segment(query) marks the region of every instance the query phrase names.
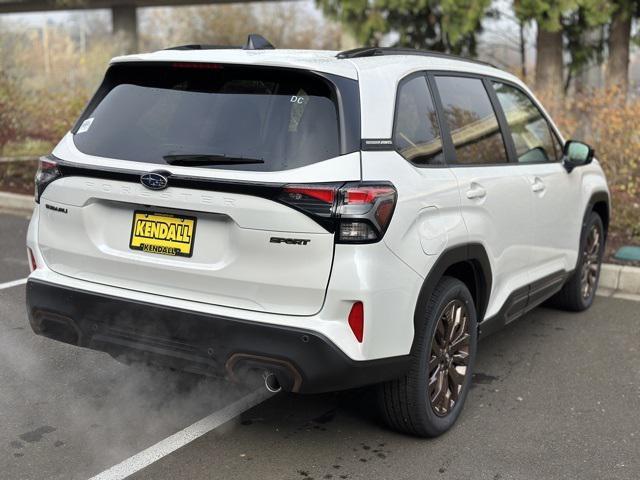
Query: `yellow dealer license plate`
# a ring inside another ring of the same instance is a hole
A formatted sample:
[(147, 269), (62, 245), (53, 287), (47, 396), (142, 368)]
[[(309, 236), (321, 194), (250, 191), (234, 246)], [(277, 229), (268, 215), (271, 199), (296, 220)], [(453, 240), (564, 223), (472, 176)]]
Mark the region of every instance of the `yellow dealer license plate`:
[(196, 217), (178, 216), (169, 214), (135, 211), (134, 214), (129, 248), (146, 252), (174, 256), (192, 257), (196, 225)]

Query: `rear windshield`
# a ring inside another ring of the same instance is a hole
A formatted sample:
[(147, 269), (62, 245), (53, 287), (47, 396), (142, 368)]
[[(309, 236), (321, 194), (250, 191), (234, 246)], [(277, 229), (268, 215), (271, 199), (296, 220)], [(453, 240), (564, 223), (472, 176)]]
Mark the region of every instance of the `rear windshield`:
[[(110, 68), (102, 85), (74, 128), (74, 142), (78, 149), (87, 154), (119, 159), (153, 163), (240, 170), (273, 171), (296, 168), (335, 157), (356, 149), (359, 142), (341, 136), (353, 136), (354, 125), (341, 129), (341, 114), (337, 86), (327, 77), (299, 70), (194, 63), (114, 65)], [(348, 96), (353, 97), (358, 88), (355, 81), (339, 78), (339, 83), (349, 90)]]

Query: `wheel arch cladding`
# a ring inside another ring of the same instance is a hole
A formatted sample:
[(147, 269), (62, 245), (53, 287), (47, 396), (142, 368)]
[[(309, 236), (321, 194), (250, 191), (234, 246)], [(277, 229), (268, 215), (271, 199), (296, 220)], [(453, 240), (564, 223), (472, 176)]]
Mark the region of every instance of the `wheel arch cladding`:
[(414, 327), (417, 332), (423, 320), (424, 309), (439, 281), (445, 276), (451, 276), (465, 283), (473, 296), (479, 324), (483, 318), (487, 307), (492, 284), (492, 274), (489, 259), (485, 249), (481, 244), (474, 243), (452, 247), (444, 251), (432, 267), (423, 284), (418, 298), (414, 315)]
[[(579, 250), (584, 240), (585, 229), (591, 213), (596, 212), (600, 217), (602, 221), (604, 229), (605, 243), (608, 233), (608, 229), (610, 218), (610, 199), (609, 194), (605, 191), (598, 191), (591, 194), (589, 201), (583, 215), (583, 219), (580, 236)], [(578, 269), (581, 257), (578, 253), (575, 269)]]
[(605, 232), (605, 236), (607, 234), (609, 225), (610, 217), (610, 202), (609, 195), (605, 192), (595, 192), (591, 197), (589, 202), (589, 206), (585, 214), (585, 218), (584, 222), (586, 222), (588, 214), (592, 211), (596, 212), (602, 220)]

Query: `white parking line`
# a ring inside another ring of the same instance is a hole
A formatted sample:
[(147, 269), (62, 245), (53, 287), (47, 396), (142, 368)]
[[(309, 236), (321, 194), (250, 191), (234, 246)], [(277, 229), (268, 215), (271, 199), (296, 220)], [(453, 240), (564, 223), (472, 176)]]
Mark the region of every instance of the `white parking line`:
[(24, 279), (21, 279), (4, 283), (0, 283), (0, 290), (6, 289), (21, 285), (26, 284), (27, 280), (27, 278), (22, 278)]
[(93, 477), (88, 480), (121, 480), (139, 471), (229, 421), (237, 416), (262, 402), (273, 395), (264, 388), (260, 388), (240, 399), (189, 426), (131, 457)]

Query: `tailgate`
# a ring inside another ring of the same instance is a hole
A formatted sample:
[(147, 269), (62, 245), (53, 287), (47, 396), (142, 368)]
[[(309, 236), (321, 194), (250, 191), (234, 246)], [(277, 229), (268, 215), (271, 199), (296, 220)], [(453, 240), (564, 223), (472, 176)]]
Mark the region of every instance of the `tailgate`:
[[(166, 296), (237, 308), (285, 314), (310, 315), (319, 311), (322, 306), (333, 259), (334, 236), (306, 215), (278, 202), (246, 194), (210, 192), (173, 188), (160, 192), (152, 192), (139, 185), (119, 181), (77, 177), (61, 178), (49, 186), (41, 199), (39, 244), (45, 261), (53, 271), (79, 279)], [(145, 237), (168, 238), (170, 248), (174, 248), (177, 240), (189, 245), (176, 256), (167, 255), (152, 248), (139, 248)], [(180, 233), (179, 228), (168, 235), (171, 225), (187, 222)], [(143, 226), (133, 224), (135, 216)]]

